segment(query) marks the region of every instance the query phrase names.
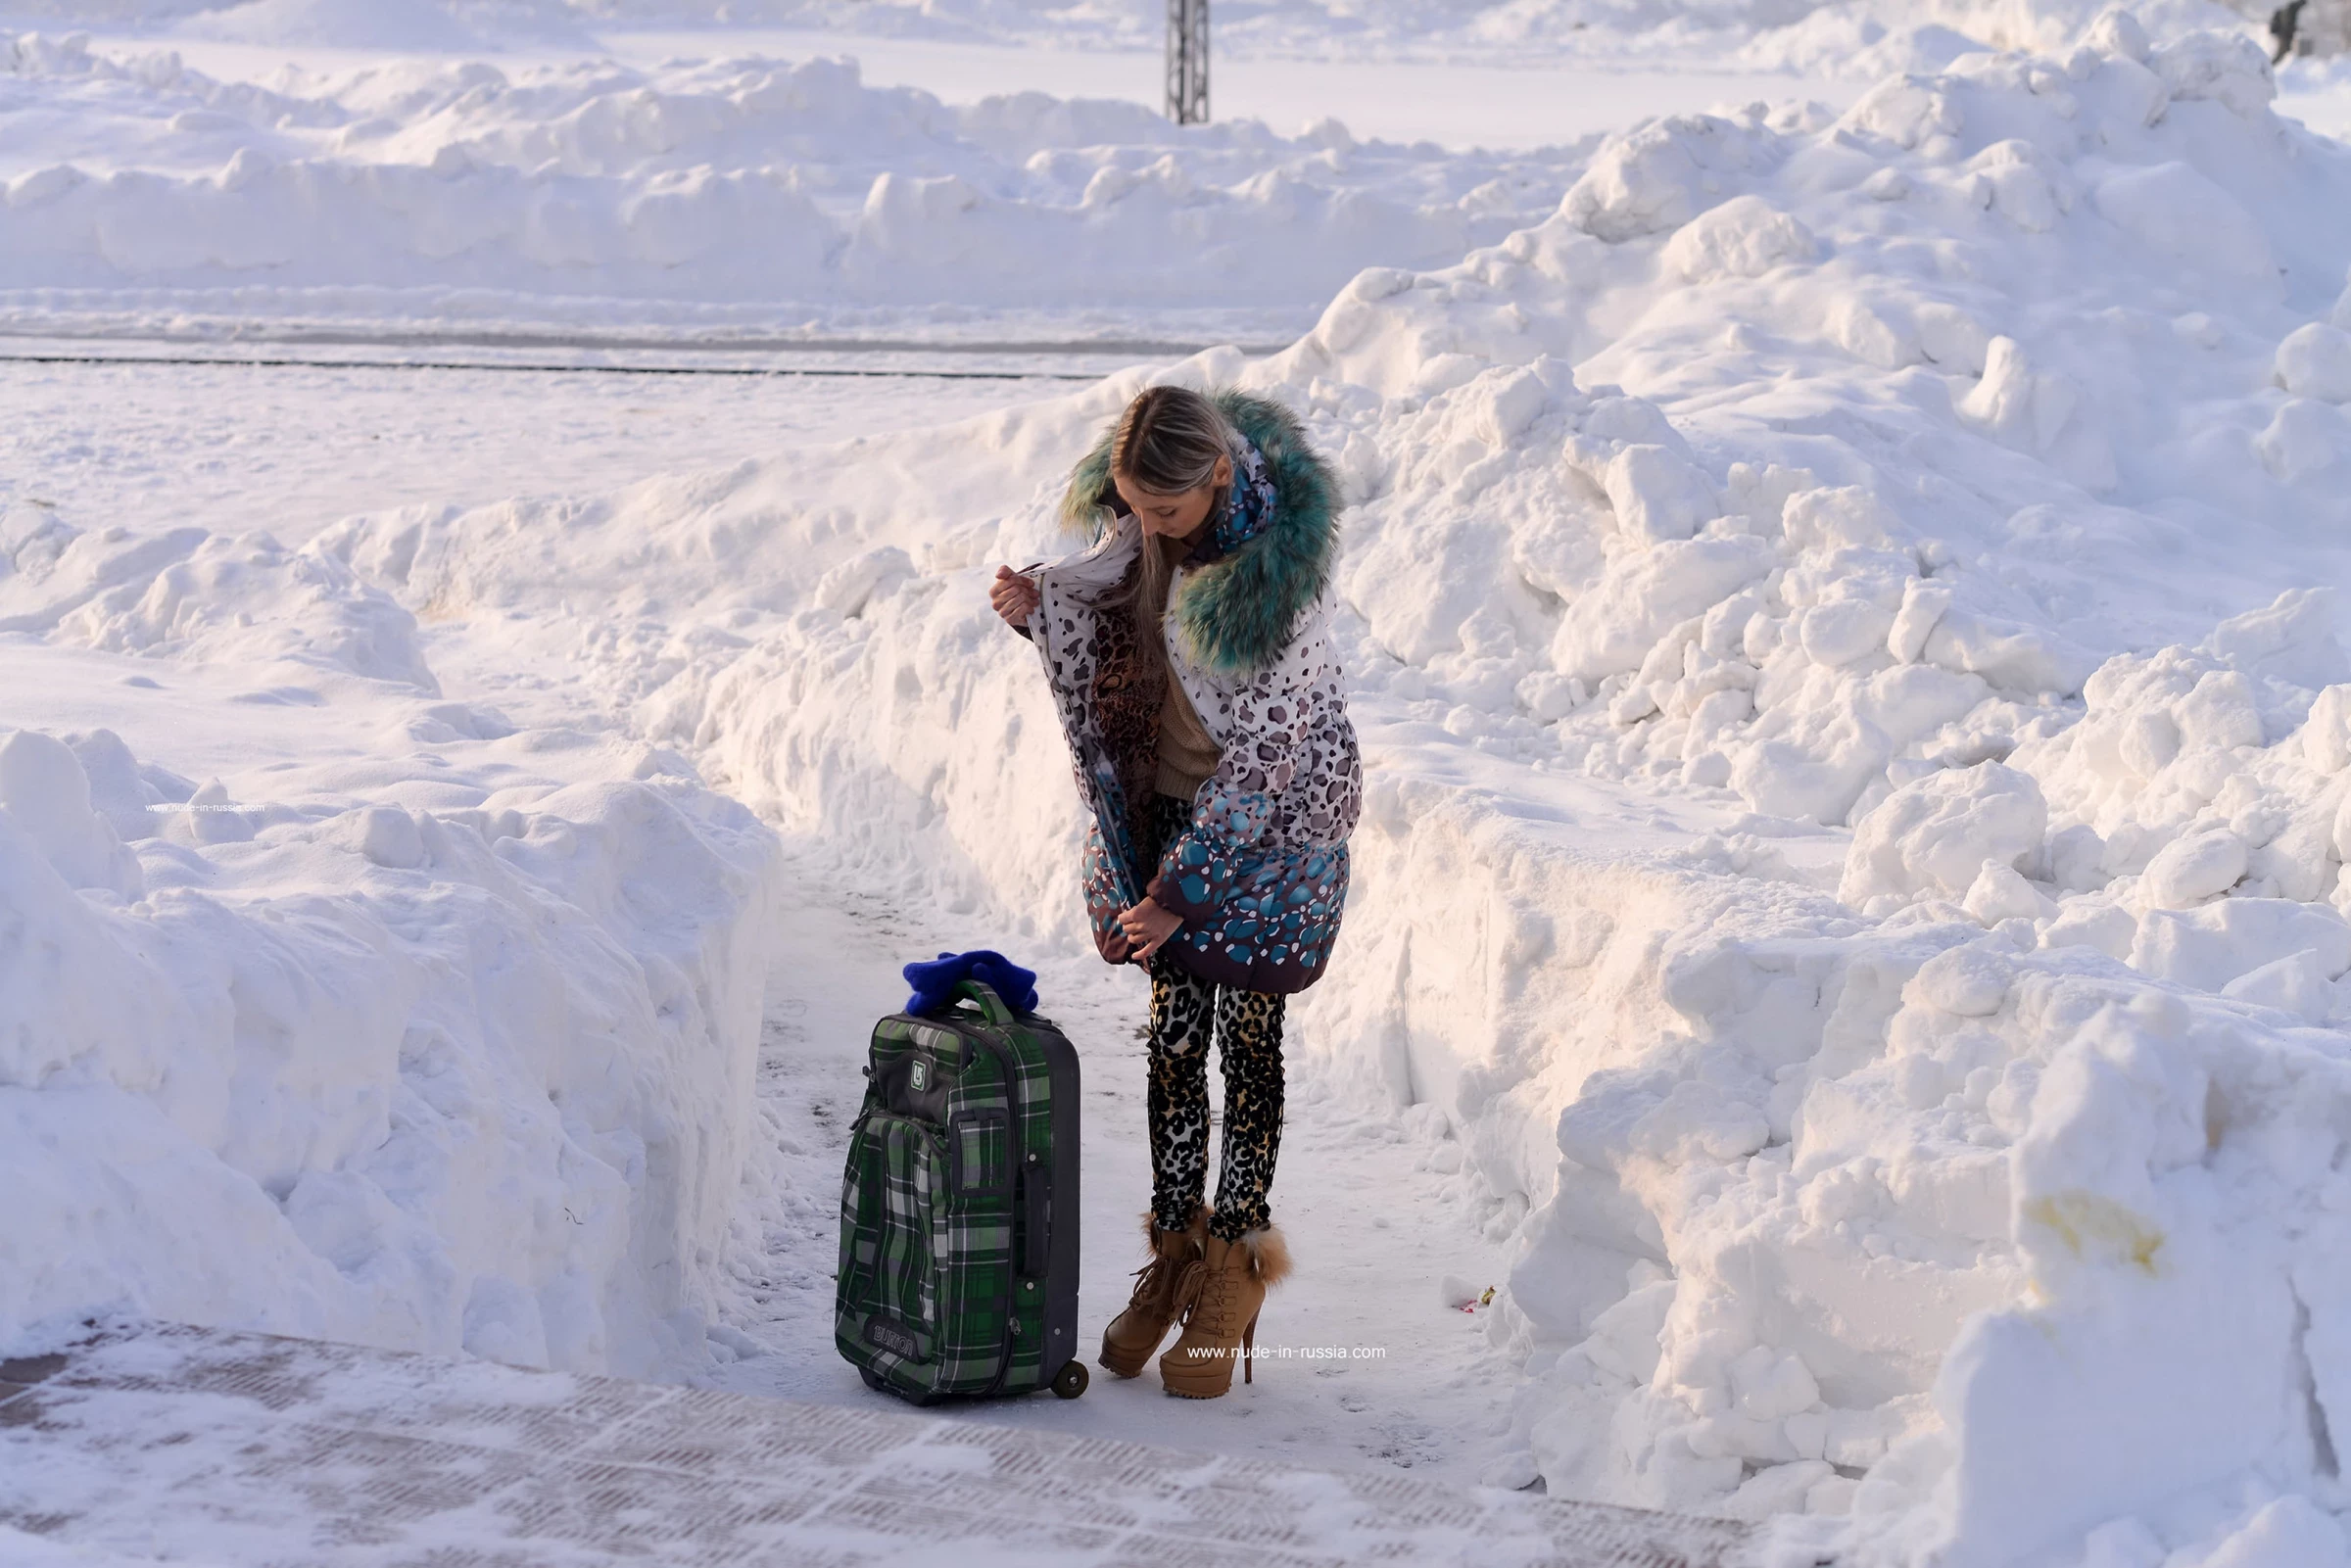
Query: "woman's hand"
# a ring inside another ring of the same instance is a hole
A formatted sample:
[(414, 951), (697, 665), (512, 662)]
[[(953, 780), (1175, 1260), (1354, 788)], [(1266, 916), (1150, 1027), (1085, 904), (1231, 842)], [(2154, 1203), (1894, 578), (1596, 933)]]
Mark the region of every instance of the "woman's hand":
[(1147, 898), (1118, 916), (1118, 922), (1127, 939), (1128, 960), (1137, 963), (1147, 962), (1182, 926), (1182, 919)]
[(1016, 573), (1008, 566), (1000, 565), (989, 592), (991, 607), (1009, 625), (1017, 629), (1025, 628), (1041, 599), (1040, 592), (1032, 578)]

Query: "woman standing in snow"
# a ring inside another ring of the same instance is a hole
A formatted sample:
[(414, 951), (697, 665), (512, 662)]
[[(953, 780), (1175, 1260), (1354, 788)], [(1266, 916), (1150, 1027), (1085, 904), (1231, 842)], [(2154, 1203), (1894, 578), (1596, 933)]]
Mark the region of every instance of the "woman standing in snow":
[[(1147, 966), (1152, 978), (1148, 1101), (1155, 1196), (1144, 1225), (1150, 1254), (1126, 1311), (1106, 1329), (1100, 1362), (1120, 1376), (1135, 1377), (1176, 1321), (1183, 1333), (1159, 1363), (1169, 1393), (1203, 1399), (1227, 1393), (1236, 1356), (1246, 1356), (1267, 1289), (1288, 1271), (1287, 1248), (1267, 1208), (1282, 1119), (1281, 1025), (1286, 997), (1319, 978), (1334, 944), (1350, 870), (1346, 842), (1361, 810), (1361, 768), (1328, 632), (1338, 485), (1287, 408), (1243, 395), (1156, 386), (1140, 395), (1076, 469), (1061, 508), (1065, 522), (1095, 534), (1091, 549), (1029, 576), (1000, 567), (990, 597), (1003, 619), (1038, 643), (1094, 821), (1086, 851), (1083, 891), (1104, 959)], [(1226, 1092), (1216, 1208), (1204, 1207), (1212, 1022)]]

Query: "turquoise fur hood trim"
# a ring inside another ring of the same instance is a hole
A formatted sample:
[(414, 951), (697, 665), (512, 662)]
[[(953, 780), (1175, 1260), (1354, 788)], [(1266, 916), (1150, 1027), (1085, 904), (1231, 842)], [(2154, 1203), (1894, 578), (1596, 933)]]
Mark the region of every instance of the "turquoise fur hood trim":
[[(1297, 416), (1280, 404), (1227, 389), (1210, 394), (1228, 421), (1260, 451), (1278, 501), (1267, 530), (1220, 560), (1187, 573), (1176, 613), (1192, 654), (1209, 667), (1233, 674), (1263, 668), (1280, 656), (1302, 615), (1326, 587), (1335, 550), (1340, 490), (1334, 473), (1311, 448)], [(1100, 511), (1117, 498), (1110, 471), (1113, 429), (1077, 464), (1060, 509), (1065, 523), (1100, 533)]]

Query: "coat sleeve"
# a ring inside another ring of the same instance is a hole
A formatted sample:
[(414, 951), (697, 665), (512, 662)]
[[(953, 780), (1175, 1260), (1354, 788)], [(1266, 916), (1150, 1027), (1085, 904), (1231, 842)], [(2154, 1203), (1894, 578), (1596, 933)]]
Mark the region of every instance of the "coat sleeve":
[(1276, 801), (1290, 786), (1296, 768), (1307, 762), (1309, 722), (1315, 703), (1314, 689), (1324, 673), (1326, 642), (1318, 626), (1294, 639), (1280, 658), (1234, 689), (1223, 727), (1229, 737), (1217, 770), (1196, 793), (1189, 829), (1167, 845), (1147, 891), (1154, 902), (1191, 923), (1204, 920), (1221, 906), (1230, 890), (1241, 857), (1266, 837), (1273, 822)]

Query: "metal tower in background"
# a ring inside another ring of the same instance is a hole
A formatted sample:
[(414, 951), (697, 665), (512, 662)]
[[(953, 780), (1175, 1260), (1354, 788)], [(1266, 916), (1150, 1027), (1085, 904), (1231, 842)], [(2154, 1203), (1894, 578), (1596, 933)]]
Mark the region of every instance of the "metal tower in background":
[(1167, 116), (1177, 124), (1205, 123), (1209, 118), (1209, 0), (1168, 0), (1167, 75)]

